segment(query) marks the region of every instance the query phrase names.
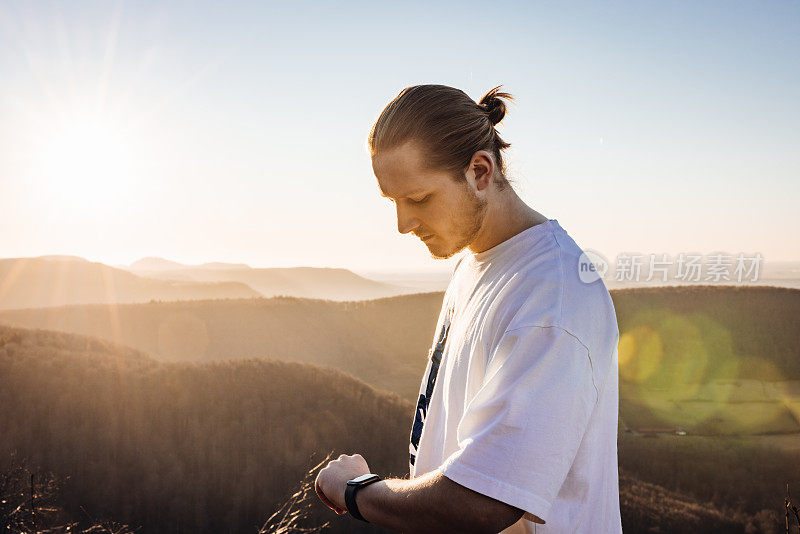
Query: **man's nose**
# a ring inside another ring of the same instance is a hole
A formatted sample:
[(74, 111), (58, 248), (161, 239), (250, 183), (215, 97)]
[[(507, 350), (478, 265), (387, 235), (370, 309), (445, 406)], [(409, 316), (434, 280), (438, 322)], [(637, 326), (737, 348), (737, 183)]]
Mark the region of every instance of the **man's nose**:
[(420, 221), (410, 213), (408, 209), (402, 207), (399, 201), (396, 205), (397, 213), (398, 231), (402, 234), (408, 233), (418, 227), (420, 223)]

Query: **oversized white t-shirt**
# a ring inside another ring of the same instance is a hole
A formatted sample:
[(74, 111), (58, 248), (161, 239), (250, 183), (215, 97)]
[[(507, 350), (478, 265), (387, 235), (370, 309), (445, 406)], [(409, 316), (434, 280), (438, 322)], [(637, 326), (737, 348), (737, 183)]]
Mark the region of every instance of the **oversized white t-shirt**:
[[(466, 250), (457, 264), (445, 295), (421, 388), (411, 436), (410, 457), (412, 478), (438, 468), (450, 479), (473, 490), (524, 510), (526, 515), (503, 532), (508, 534), (621, 533), (617, 459), (618, 389), (618, 330), (614, 308), (608, 290), (598, 276), (588, 284), (579, 277), (582, 251), (554, 218), (529, 228), (481, 254)], [(534, 523), (534, 516), (546, 522)]]

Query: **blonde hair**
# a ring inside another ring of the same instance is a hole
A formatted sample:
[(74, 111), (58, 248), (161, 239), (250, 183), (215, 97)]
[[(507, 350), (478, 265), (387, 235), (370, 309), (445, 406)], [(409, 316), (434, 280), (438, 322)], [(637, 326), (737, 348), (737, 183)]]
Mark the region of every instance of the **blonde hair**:
[(513, 97), (505, 92), (500, 92), (501, 86), (495, 87), (484, 95), (478, 104), (460, 89), (442, 85), (416, 85), (405, 89), (386, 106), (371, 129), (368, 140), (368, 146), (372, 156), (380, 151), (395, 148), (411, 140), (419, 141), (422, 147), (426, 151), (430, 168), (450, 170), (460, 180), (474, 153), (480, 150), (486, 150), (493, 154), (497, 168), (496, 181), (501, 189), (508, 185), (502, 151), (511, 146), (500, 137), (495, 127), (506, 115), (506, 101), (513, 101)]

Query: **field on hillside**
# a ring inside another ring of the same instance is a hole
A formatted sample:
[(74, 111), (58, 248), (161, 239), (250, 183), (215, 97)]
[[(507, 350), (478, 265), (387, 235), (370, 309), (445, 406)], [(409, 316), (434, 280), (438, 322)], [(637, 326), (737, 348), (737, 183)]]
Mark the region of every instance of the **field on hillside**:
[(794, 434), (800, 440), (800, 381), (771, 382), (756, 380), (739, 379), (715, 381), (700, 385), (692, 390), (676, 391), (665, 389), (642, 389), (635, 384), (623, 383), (620, 387), (621, 406), (620, 415), (626, 428), (640, 431), (648, 429), (675, 428), (692, 435), (735, 435)]

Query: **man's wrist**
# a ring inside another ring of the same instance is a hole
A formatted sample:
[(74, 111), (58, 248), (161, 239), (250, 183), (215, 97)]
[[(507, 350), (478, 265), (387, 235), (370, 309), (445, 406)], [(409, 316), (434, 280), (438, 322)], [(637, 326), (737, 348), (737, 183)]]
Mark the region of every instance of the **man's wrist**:
[(357, 504), (360, 514), (369, 522), (394, 532), (436, 533), (443, 532), (462, 532), (475, 529), (487, 520), (482, 510), (487, 510), (486, 503), (492, 499), (452, 482), (439, 471), (435, 470), (413, 479), (387, 478), (364, 487), (357, 494)]
[(347, 481), (345, 491), (345, 505), (348, 512), (356, 519), (368, 522), (360, 512), (356, 500), (358, 493), (367, 487), (381, 480), (379, 475), (372, 473), (368, 473)]
[(386, 526), (386, 510), (382, 510), (382, 497), (386, 491), (386, 480), (379, 480), (360, 489), (355, 496), (356, 505), (360, 514), (367, 522), (382, 526)]
[[(421, 502), (420, 493), (427, 490), (426, 475), (417, 479), (411, 480), (407, 479), (387, 478), (369, 485), (360, 490), (357, 495), (357, 505), (362, 516), (369, 522), (385, 529), (395, 532), (439, 532), (448, 530), (439, 528), (426, 528), (435, 526), (434, 518), (429, 516), (432, 507), (427, 498), (436, 496), (426, 495)], [(437, 507), (436, 511), (437, 517), (441, 511)]]

